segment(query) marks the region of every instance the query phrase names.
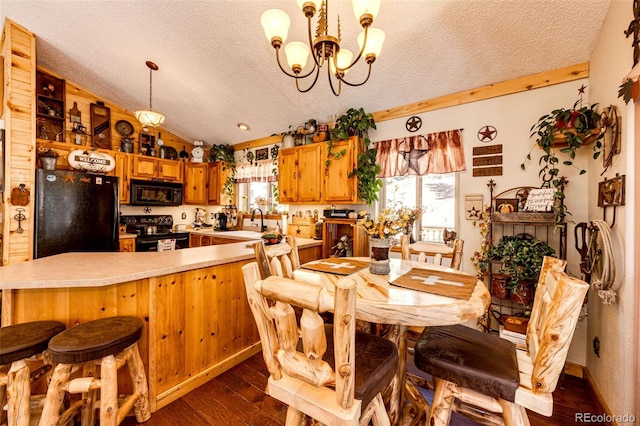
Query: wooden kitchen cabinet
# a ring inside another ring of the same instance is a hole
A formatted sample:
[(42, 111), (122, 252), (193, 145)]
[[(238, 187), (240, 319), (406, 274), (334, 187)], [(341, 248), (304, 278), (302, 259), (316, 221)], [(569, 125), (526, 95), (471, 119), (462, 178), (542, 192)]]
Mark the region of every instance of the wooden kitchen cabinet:
[(208, 204), (213, 205), (221, 205), (223, 184), (221, 174), (222, 166), (220, 162), (214, 162), (209, 164), (207, 179), (208, 184), (206, 198)]
[(317, 143), (298, 147), (280, 150), (279, 161), (279, 179), (280, 203), (286, 204), (295, 203), (318, 203), (322, 201), (322, 190), (324, 165), (323, 154), (327, 144), (321, 143)]
[(182, 181), (182, 163), (178, 161), (172, 160), (159, 159), (154, 157), (139, 155), (132, 155), (132, 177), (138, 179), (160, 179), (170, 181)]
[(214, 162), (210, 163), (185, 163), (185, 193), (184, 204), (209, 205), (235, 204), (233, 200), (223, 194), (224, 186), (229, 170), (222, 162)]
[[(344, 150), (345, 154), (336, 159), (332, 157), (328, 167), (324, 167), (324, 201), (328, 203), (355, 204), (359, 203), (357, 187), (357, 177), (348, 177), (357, 165), (357, 159), (359, 139), (355, 136), (347, 140), (333, 142), (332, 149), (332, 153), (338, 153)], [(326, 153), (326, 143), (324, 152)]]
[(39, 69), (36, 69), (36, 83), (35, 87), (36, 93), (36, 122), (39, 138), (52, 141), (65, 142), (65, 116), (66, 112), (65, 103), (65, 97), (66, 93), (65, 84), (65, 80), (58, 78)]
[(115, 174), (119, 179), (119, 202), (122, 204), (129, 204), (130, 200), (130, 182), (129, 178), (131, 171), (131, 163), (129, 154), (119, 152), (115, 152), (114, 155), (116, 165), (115, 170)]
[(209, 163), (185, 163), (184, 168), (184, 175), (185, 179), (183, 204), (189, 204), (204, 205), (208, 204), (208, 189), (207, 182), (209, 170)]
[(352, 241), (353, 247), (353, 256), (358, 257), (370, 257), (369, 238), (365, 230), (356, 225), (358, 219), (336, 218), (325, 218), (323, 222), (322, 233), (322, 257), (327, 258), (333, 254), (333, 247), (343, 235), (348, 235)]
[(119, 252), (135, 252), (135, 238), (128, 238), (124, 239), (120, 239), (119, 244)]

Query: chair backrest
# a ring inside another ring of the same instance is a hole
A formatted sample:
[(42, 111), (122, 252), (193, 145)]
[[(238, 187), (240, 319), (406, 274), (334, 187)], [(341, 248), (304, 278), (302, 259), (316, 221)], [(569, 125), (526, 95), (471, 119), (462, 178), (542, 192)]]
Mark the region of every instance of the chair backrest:
[(462, 261), (464, 241), (460, 239), (455, 239), (451, 247), (445, 244), (438, 243), (418, 242), (410, 245), (410, 236), (404, 234), (401, 238), (401, 245), (402, 259), (411, 259), (411, 255), (417, 253), (417, 260), (421, 262), (429, 262), (430, 258), (434, 264), (441, 265), (443, 257), (451, 258), (451, 263), (450, 267), (454, 269), (460, 270)]
[(278, 244), (266, 246), (262, 240), (257, 242), (253, 245), (260, 272), (261, 279), (267, 278), (269, 276), (274, 275), (282, 277), (293, 278), (293, 270), (299, 267), (300, 265), (297, 243), (294, 236), (286, 236), (286, 244)]
[(527, 331), (527, 349), (533, 365), (531, 376), (532, 392), (537, 393), (549, 393), (554, 391), (560, 374), (563, 369), (569, 347), (587, 291), (589, 287), (586, 282), (569, 276), (562, 271), (566, 262), (550, 258), (544, 263), (537, 288), (533, 308)]
[[(343, 408), (348, 409), (353, 405), (355, 384), (355, 336), (356, 282), (349, 278), (342, 278), (336, 282), (335, 296), (328, 292), (321, 286), (275, 276), (261, 280), (258, 263), (250, 263), (242, 267), (247, 297), (259, 331), (264, 359), (272, 379), (279, 380), (284, 376), (296, 378), (317, 387), (334, 387), (336, 402)], [(327, 348), (327, 343), (324, 323), (319, 313), (333, 311), (335, 319), (333, 331), (335, 364), (339, 374), (326, 362), (322, 358)], [(302, 308), (303, 312), (298, 326), (292, 305)], [(302, 353), (296, 349), (300, 338), (302, 342)], [(291, 389), (294, 395), (297, 389)]]

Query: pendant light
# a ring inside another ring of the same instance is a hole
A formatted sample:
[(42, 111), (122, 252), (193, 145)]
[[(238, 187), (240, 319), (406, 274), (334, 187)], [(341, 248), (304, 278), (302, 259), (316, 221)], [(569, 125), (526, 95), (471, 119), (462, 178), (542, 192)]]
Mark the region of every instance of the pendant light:
[(158, 70), (158, 66), (154, 63), (150, 61), (146, 61), (146, 65), (150, 70), (150, 77), (149, 100), (149, 110), (140, 110), (135, 112), (135, 115), (138, 120), (143, 126), (156, 127), (163, 123), (165, 120), (165, 116), (160, 113), (152, 111), (152, 72)]

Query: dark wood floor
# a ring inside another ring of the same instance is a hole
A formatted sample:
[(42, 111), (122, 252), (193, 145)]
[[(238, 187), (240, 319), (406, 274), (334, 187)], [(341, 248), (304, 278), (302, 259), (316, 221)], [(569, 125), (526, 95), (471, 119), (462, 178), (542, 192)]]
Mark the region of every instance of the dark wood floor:
[[(242, 363), (156, 412), (145, 425), (150, 426), (181, 425), (179, 426), (196, 425), (234, 426), (253, 425), (258, 426), (283, 425), (287, 407), (264, 393), (267, 380), (267, 369), (260, 353)], [(585, 412), (597, 414), (604, 412), (585, 381), (571, 376), (566, 376), (554, 393), (554, 415), (549, 418), (530, 413), (531, 426), (562, 426), (578, 424), (574, 420), (574, 412)], [(451, 425), (456, 426), (476, 425), (477, 424), (454, 414)], [(122, 425), (136, 425), (134, 418), (127, 418)]]

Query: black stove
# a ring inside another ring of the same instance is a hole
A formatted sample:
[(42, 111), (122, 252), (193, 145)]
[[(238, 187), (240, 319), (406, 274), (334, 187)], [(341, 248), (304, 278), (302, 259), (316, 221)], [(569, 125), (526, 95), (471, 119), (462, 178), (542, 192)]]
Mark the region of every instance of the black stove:
[(136, 234), (136, 251), (157, 251), (158, 241), (168, 239), (175, 239), (175, 249), (189, 248), (189, 232), (173, 232), (173, 219), (171, 215), (134, 215), (126, 216), (122, 215), (120, 219), (120, 223), (126, 226), (126, 232)]

